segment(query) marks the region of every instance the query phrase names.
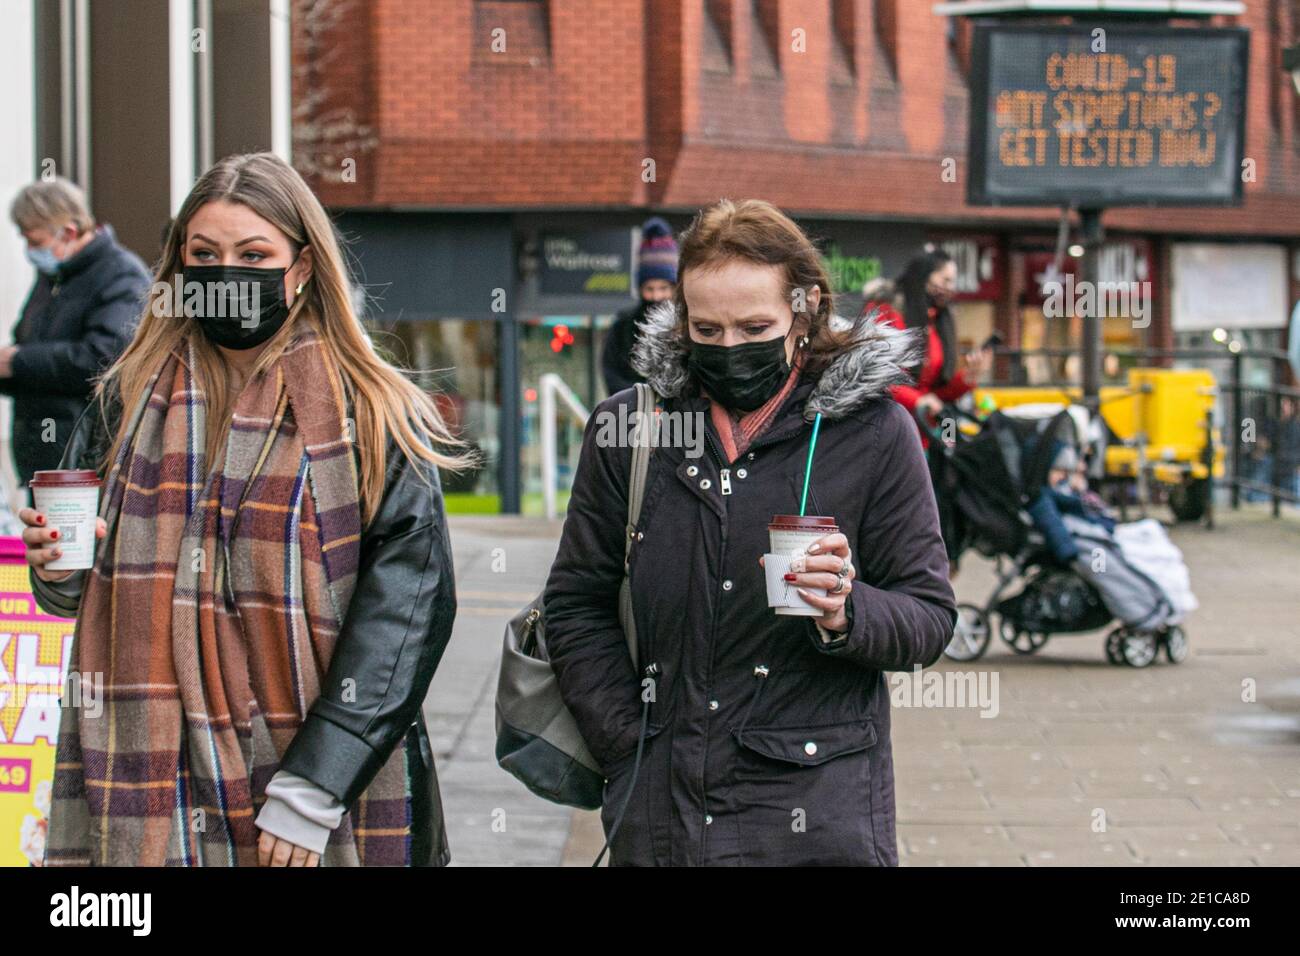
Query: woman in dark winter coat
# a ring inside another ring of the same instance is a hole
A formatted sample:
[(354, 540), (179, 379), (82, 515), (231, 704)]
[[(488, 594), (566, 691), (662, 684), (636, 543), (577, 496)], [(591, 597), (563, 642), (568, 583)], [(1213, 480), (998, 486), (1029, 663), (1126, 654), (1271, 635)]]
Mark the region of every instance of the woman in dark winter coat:
[(14, 398), (11, 447), (18, 480), (25, 485), (36, 471), (56, 468), (73, 425), (89, 401), (96, 377), (107, 369), (130, 341), (149, 286), (149, 272), (136, 255), (118, 243), (111, 225), (95, 223), (81, 188), (59, 177), (43, 179), (24, 188), (12, 204), (11, 217), (27, 242), (27, 255), (38, 273), (13, 332), (15, 344), (0, 348), (0, 393)]
[[(794, 223), (766, 202), (722, 202), (703, 211), (683, 237), (676, 301), (649, 313), (635, 360), (670, 412), (691, 415), (705, 431), (707, 451), (662, 445), (654, 450), (628, 568), (642, 670), (635, 669), (619, 623), (618, 594), (624, 570), (625, 515), (631, 448), (598, 440), (595, 423), (635, 401), (630, 390), (602, 402), (587, 431), (559, 551), (545, 591), (548, 650), (566, 703), (607, 777), (603, 816), (607, 833), (629, 793), (639, 740), (643, 694), (651, 700), (644, 751), (625, 815), (611, 845), (612, 862), (626, 865), (897, 864), (888, 692), (883, 672), (934, 663), (951, 635), (956, 614), (935, 509), (915, 426), (888, 394), (910, 360), (907, 333), (875, 322), (834, 318), (828, 279), (815, 249)], [(808, 514), (833, 516), (839, 529), (792, 563), (795, 585), (821, 617), (778, 617), (768, 605), (760, 557), (769, 550), (768, 524), (775, 514), (798, 514), (813, 421), (822, 416), (808, 492)]]

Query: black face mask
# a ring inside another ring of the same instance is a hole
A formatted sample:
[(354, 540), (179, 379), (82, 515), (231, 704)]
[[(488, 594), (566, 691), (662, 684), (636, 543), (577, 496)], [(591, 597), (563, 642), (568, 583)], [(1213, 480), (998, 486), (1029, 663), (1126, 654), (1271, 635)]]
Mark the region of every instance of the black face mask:
[[(197, 322), (206, 337), (216, 345), (235, 350), (254, 348), (269, 340), (283, 326), (289, 315), (284, 286), (287, 269), (225, 266), (189, 266), (182, 269), (184, 313)], [(201, 285), (204, 293), (190, 298), (191, 282)]]
[(690, 341), (687, 366), (709, 395), (727, 408), (748, 413), (761, 406), (777, 392), (789, 376), (791, 369), (786, 357), (785, 346), (786, 336), (774, 339), (728, 346)]

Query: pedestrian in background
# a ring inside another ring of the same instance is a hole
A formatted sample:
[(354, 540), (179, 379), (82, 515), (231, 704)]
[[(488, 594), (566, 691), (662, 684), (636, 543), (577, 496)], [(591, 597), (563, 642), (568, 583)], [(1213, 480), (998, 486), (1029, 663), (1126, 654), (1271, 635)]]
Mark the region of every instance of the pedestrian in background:
[(119, 244), (110, 225), (96, 224), (81, 189), (65, 179), (57, 178), (27, 185), (12, 202), (10, 216), (26, 241), (26, 254), (38, 273), (13, 333), (14, 343), (0, 349), (0, 393), (14, 398), (11, 448), (19, 481), (26, 485), (35, 471), (56, 468), (75, 421), (88, 403), (96, 377), (110, 366), (130, 340), (150, 283), (148, 271), (139, 257)]
[[(682, 446), (664, 445), (653, 450), (628, 571), (641, 670), (634, 666), (619, 619), (632, 448), (598, 440), (597, 422), (636, 401), (629, 391), (600, 404), (587, 427), (558, 553), (545, 589), (546, 646), (565, 703), (607, 779), (603, 823), (609, 836), (622, 806), (627, 809), (609, 843), (612, 865), (897, 865), (889, 692), (884, 672), (934, 663), (951, 637), (956, 612), (926, 468), (913, 423), (887, 392), (912, 361), (911, 336), (875, 320), (837, 318), (824, 261), (799, 227), (770, 203), (722, 201), (702, 211), (683, 237), (680, 284), (673, 301), (651, 310), (636, 353), (636, 364), (663, 400), (665, 413), (699, 417), (711, 454), (690, 459)], [(788, 583), (815, 609), (814, 617), (779, 616), (769, 604), (761, 557), (770, 550), (769, 524), (776, 515), (799, 515), (815, 420), (819, 428), (807, 488), (807, 515), (826, 516), (824, 534), (791, 562)], [(642, 737), (643, 677), (653, 686)]]
[[(106, 374), (67, 446), (64, 466), (105, 474), (95, 566), (88, 571), (49, 571), (43, 566), (60, 553), (59, 532), (43, 514), (22, 509), (34, 594), (48, 612), (77, 619), (69, 672), (102, 678), (103, 713), (66, 705), (61, 713), (46, 865), (442, 865), (449, 857), (429, 738), (420, 707), (451, 633), (457, 603), (438, 467), (469, 467), (441, 419), (434, 401), (369, 347), (353, 308), (342, 252), (329, 217), (296, 171), (271, 153), (228, 157), (201, 177), (177, 215), (141, 325), (127, 350)], [(173, 298), (173, 282), (184, 285), (183, 302)]]
[[(918, 330), (924, 349), (921, 362), (914, 370), (914, 382), (895, 386), (892, 390), (893, 397), (915, 415), (919, 411), (933, 420), (945, 403), (954, 402), (975, 388), (976, 381), (991, 360), (991, 349), (983, 348), (966, 355), (966, 369), (959, 368), (959, 352), (954, 319), (949, 306), (956, 291), (957, 269), (955, 261), (940, 248), (929, 248), (911, 259), (896, 283), (896, 304), (878, 302), (881, 319), (897, 327)], [(928, 445), (928, 437), (922, 434), (923, 444)]]
[(639, 334), (638, 326), (644, 320), (646, 309), (654, 304), (672, 298), (677, 280), (678, 248), (670, 226), (660, 217), (652, 217), (643, 224), (636, 274), (638, 297), (637, 303), (619, 312), (607, 333), (602, 350), (602, 368), (608, 394), (613, 394), (644, 380), (631, 365), (633, 350)]

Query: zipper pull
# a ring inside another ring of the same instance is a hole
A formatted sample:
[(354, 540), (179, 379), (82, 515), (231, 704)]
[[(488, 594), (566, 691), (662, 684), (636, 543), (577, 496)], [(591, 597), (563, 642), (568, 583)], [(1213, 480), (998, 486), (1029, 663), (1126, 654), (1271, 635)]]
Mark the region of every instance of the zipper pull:
[(730, 468), (725, 468), (720, 470), (720, 486), (722, 495), (730, 495), (732, 491), (730, 475)]

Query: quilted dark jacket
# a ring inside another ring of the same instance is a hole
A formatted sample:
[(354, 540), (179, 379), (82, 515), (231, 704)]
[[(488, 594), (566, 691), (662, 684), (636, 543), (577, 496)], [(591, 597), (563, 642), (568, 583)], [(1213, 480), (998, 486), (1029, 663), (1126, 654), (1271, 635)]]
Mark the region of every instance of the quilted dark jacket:
[(54, 468), (75, 421), (85, 408), (96, 376), (115, 360), (130, 341), (149, 287), (149, 273), (137, 256), (117, 243), (112, 228), (105, 225), (86, 247), (61, 265), (55, 276), (38, 275), (13, 332), (17, 346), (12, 377), (0, 379), (0, 393), (14, 398), (12, 445), (18, 480), (28, 482), (35, 471)]
[[(928, 472), (913, 420), (888, 394), (908, 360), (908, 333), (868, 323), (859, 328), (861, 343), (815, 379), (800, 380), (769, 426), (736, 462), (724, 461), (703, 399), (686, 374), (671, 307), (653, 310), (635, 360), (672, 413), (698, 414), (707, 431), (706, 453), (692, 458), (684, 447), (658, 447), (652, 455), (641, 517), (634, 533), (629, 572), (640, 662), (657, 664), (643, 763), (625, 817), (611, 847), (612, 863), (638, 865), (832, 864), (895, 865), (897, 860), (889, 695), (884, 672), (934, 663), (950, 638), (957, 615)], [(628, 389), (599, 404), (586, 432), (559, 550), (546, 587), (547, 645), (563, 697), (607, 779), (603, 816), (607, 831), (629, 791), (642, 707), (642, 675), (634, 669), (618, 618), (618, 593), (624, 565), (625, 515), (631, 449), (598, 440), (600, 418), (636, 401)], [(760, 557), (769, 550), (768, 525), (774, 514), (797, 514), (813, 416), (823, 413), (809, 493), (809, 514), (833, 516), (849, 540), (858, 574), (851, 591), (852, 624), (846, 636), (825, 644), (810, 618), (776, 616), (768, 606)]]

